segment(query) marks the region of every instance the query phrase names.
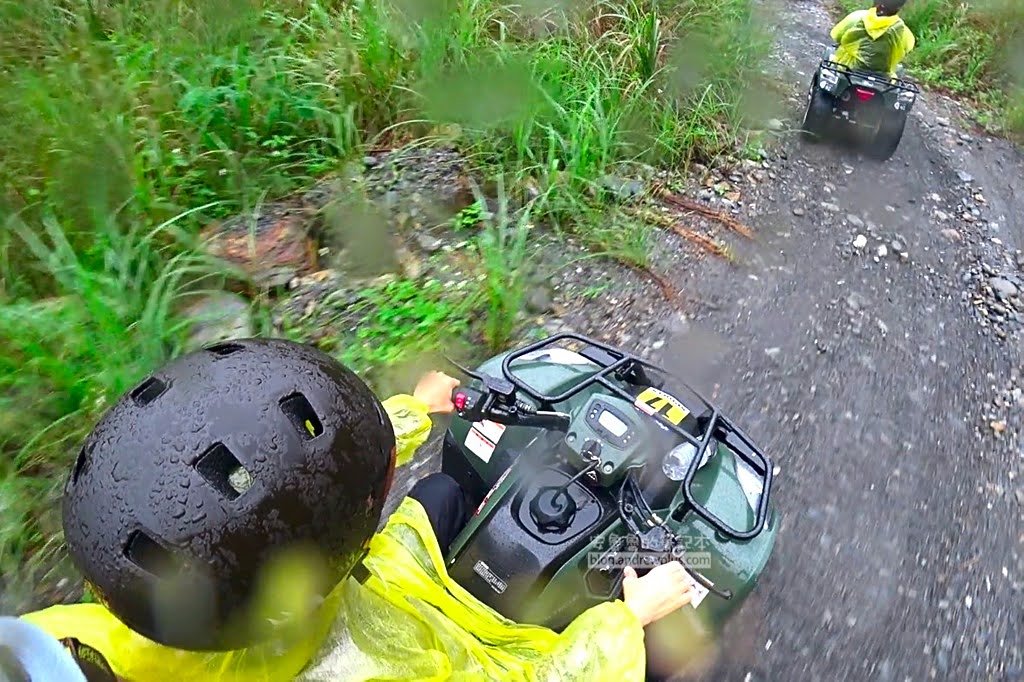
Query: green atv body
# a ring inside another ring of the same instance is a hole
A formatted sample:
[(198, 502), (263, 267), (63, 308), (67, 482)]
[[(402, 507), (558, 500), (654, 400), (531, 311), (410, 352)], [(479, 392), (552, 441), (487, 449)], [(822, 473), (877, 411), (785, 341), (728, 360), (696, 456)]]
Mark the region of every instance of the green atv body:
[[(678, 617), (679, 637), (716, 635), (753, 589), (772, 552), (779, 521), (769, 502), (773, 464), (748, 438), (685, 384), (669, 393), (660, 369), (622, 351), (576, 335), (563, 336), (487, 360), (475, 374), (481, 377), (503, 377), (499, 392), (517, 389), (505, 401), (518, 416), (487, 420), (468, 408), (455, 417), (445, 437), (442, 469), (459, 482), (473, 511), (469, 523), (453, 543), (446, 558), (450, 575), (479, 599), (512, 620), (562, 629), (589, 607), (621, 597), (622, 568), (628, 564), (642, 574), (659, 563), (679, 558), (709, 591), (697, 607), (684, 607)], [(521, 425), (536, 410), (562, 413), (561, 424)], [(490, 393), (479, 379), (464, 388), (477, 399)]]

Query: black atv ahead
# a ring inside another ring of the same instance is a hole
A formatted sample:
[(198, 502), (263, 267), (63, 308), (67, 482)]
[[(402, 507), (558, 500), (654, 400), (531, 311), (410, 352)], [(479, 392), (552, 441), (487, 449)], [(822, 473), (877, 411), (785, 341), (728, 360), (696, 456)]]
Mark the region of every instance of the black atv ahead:
[(920, 90), (916, 84), (898, 77), (894, 78), (878, 73), (853, 69), (832, 61), (830, 48), (822, 60), (812, 79), (808, 94), (808, 103), (802, 127), (812, 141), (840, 132), (851, 133), (855, 140), (862, 145), (869, 156), (880, 161), (888, 160), (895, 152), (901, 140), (909, 113), (916, 101)]

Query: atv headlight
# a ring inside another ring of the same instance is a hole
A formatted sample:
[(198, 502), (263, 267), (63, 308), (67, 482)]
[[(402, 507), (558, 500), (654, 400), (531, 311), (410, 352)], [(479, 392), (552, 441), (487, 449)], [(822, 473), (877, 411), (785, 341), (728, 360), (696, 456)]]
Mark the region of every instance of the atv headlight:
[[(688, 469), (697, 452), (697, 446), (687, 441), (673, 448), (665, 457), (663, 461), (663, 473), (670, 479), (674, 481), (682, 481), (685, 477)], [(718, 443), (712, 438), (708, 444), (698, 468), (703, 467), (717, 451)]]
[(737, 478), (743, 490), (752, 511), (757, 512), (764, 486), (764, 480), (750, 465), (740, 459), (736, 459), (736, 470)]
[(819, 77), (819, 84), (822, 89), (832, 91), (838, 86), (839, 78), (839, 73), (831, 69), (822, 68)]

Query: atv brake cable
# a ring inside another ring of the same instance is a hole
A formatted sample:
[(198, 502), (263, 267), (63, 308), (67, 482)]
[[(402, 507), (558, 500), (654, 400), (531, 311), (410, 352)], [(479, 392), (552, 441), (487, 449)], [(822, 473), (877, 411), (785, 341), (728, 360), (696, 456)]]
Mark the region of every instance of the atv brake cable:
[(644, 521), (652, 528), (660, 526), (665, 523), (654, 511), (643, 495), (635, 476), (634, 470), (643, 468), (643, 464), (630, 467), (624, 484), (629, 486), (632, 498), (634, 511), (638, 506)]
[(584, 476), (597, 468), (600, 463), (599, 459), (590, 463), (571, 478), (559, 487), (563, 489), (567, 490), (569, 486), (576, 482)]
[[(646, 531), (642, 530), (635, 520), (634, 515), (636, 511), (636, 495), (635, 480), (632, 470), (627, 475), (625, 480), (619, 490), (617, 501), (618, 509), (620, 516), (630, 532), (638, 536), (646, 535)], [(633, 498), (632, 502), (627, 502), (624, 497), (628, 487)], [(650, 526), (650, 520), (646, 521)]]

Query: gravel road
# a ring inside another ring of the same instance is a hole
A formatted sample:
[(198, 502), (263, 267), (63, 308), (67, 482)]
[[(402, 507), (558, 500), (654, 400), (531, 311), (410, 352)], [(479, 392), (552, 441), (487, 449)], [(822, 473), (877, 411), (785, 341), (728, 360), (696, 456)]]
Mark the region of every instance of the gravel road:
[[(958, 127), (956, 105), (929, 94), (917, 109), (896, 157), (883, 165), (862, 159), (851, 151), (808, 145), (792, 134), (773, 183), (748, 202), (748, 221), (760, 236), (740, 254), (739, 265), (711, 264), (685, 284), (704, 312), (665, 345), (664, 363), (687, 354), (690, 343), (715, 364), (707, 379), (733, 417), (775, 457), (781, 469), (775, 495), (785, 520), (768, 574), (724, 640), (716, 668), (705, 674), (707, 680), (1024, 680), (1024, 453), (1021, 449), (1021, 299), (1013, 296), (1021, 279), (1024, 195), (1014, 192), (1024, 178), (1024, 158), (1008, 144)], [(822, 1), (796, 0), (784, 3), (777, 57), (789, 67), (794, 96), (786, 124), (798, 128), (805, 90), (831, 23)]]
[[(807, 87), (832, 23), (824, 0), (765, 0), (780, 14), (775, 64), (788, 88), (785, 118), (773, 122), (783, 141), (754, 183), (735, 182), (743, 197), (732, 205), (757, 237), (734, 243), (735, 261), (699, 257), (670, 235), (659, 235), (655, 266), (685, 293), (684, 311), (665, 304), (653, 284), (624, 269), (587, 260), (553, 282), (556, 298), (573, 303), (551, 329), (574, 328), (652, 355), (708, 392), (775, 458), (780, 470), (774, 496), (784, 519), (775, 553), (760, 586), (729, 627), (703, 680), (796, 682), (826, 680), (1024, 680), (1024, 400), (1022, 323), (1024, 311), (1024, 196), (1013, 191), (1024, 182), (1024, 156), (1009, 144), (966, 127), (957, 104), (930, 93), (919, 102), (895, 158), (881, 165), (847, 150), (805, 143), (797, 133)], [(437, 465), (435, 448), (401, 473), (396, 488), (396, 500), (419, 475)], [(595, 285), (605, 293), (578, 304)]]

